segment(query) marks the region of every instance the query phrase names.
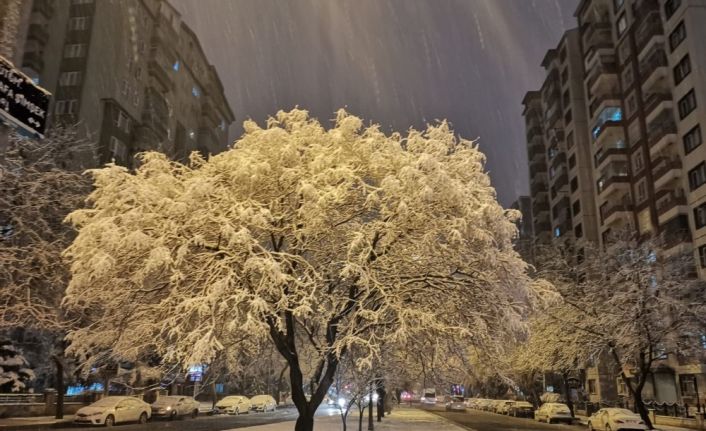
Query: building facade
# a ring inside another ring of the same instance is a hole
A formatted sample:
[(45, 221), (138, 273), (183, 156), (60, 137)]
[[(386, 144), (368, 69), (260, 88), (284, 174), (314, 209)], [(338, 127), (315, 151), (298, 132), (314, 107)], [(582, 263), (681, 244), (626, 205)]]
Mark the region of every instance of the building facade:
[[(612, 234), (625, 230), (635, 231), (641, 238), (659, 237), (666, 253), (693, 252), (699, 275), (706, 279), (706, 148), (703, 144), (702, 129), (706, 123), (706, 49), (699, 45), (706, 37), (706, 0), (581, 0), (575, 13), (578, 27), (565, 33), (557, 48), (548, 51), (542, 63), (547, 73), (541, 90), (528, 92), (523, 100), (526, 130), (535, 243), (584, 238), (609, 248)], [(703, 358), (677, 358), (670, 355), (657, 364), (645, 390), (645, 398), (665, 402), (705, 403), (699, 389), (706, 390)], [(591, 401), (605, 401), (628, 395), (612, 369), (601, 370), (598, 364), (586, 371), (586, 389)], [(563, 210), (568, 206), (572, 224), (566, 226)], [(563, 107), (559, 116), (553, 109), (555, 105)]]
[(223, 87), (214, 67), (210, 65), (195, 34), (182, 20), (178, 12), (165, 0), (129, 0), (107, 1), (85, 0), (33, 0), (31, 17), (22, 59), (23, 71), (53, 94), (50, 118), (50, 124), (77, 124), (97, 145), (92, 154), (78, 156), (77, 163), (87, 166), (114, 161), (119, 164), (130, 166), (136, 153), (147, 150), (159, 150), (183, 162), (193, 150), (205, 155), (221, 152), (228, 146), (228, 128), (235, 118), (225, 97)]

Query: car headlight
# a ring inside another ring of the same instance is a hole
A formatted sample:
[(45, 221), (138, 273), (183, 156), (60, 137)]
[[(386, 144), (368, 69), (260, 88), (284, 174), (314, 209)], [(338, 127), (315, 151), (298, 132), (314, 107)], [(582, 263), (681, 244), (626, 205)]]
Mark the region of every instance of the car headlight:
[(166, 409), (168, 411), (172, 410), (172, 407), (171, 406), (167, 406)]

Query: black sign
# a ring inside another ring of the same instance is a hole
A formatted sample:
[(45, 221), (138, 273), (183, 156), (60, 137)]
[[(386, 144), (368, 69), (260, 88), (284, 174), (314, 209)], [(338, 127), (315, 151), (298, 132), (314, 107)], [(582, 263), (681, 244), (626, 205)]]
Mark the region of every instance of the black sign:
[(21, 72), (15, 69), (12, 64), (0, 55), (0, 116), (38, 136), (43, 138), (47, 117), (50, 95), (47, 91), (38, 86), (29, 78)]

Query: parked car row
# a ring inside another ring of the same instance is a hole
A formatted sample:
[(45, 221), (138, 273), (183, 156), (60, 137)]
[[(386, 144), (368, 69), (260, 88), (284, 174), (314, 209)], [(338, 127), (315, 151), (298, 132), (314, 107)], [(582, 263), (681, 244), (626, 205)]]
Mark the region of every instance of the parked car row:
[(466, 401), (467, 407), (478, 410), (487, 411), (495, 413), (518, 417), (533, 417), (534, 407), (531, 403), (525, 401), (505, 400), (495, 400), (487, 399), (471, 398)]
[[(179, 417), (190, 417), (194, 418), (198, 416), (200, 403), (192, 397), (186, 396), (161, 396), (151, 405), (138, 398), (130, 396), (107, 396), (77, 411), (74, 422), (78, 424), (112, 426), (119, 423), (135, 422), (143, 424), (152, 418), (160, 418), (175, 419)], [(233, 414), (249, 413), (251, 411), (275, 411), (277, 404), (273, 397), (269, 395), (258, 395), (250, 399), (243, 396), (227, 396), (216, 404), (216, 413)]]

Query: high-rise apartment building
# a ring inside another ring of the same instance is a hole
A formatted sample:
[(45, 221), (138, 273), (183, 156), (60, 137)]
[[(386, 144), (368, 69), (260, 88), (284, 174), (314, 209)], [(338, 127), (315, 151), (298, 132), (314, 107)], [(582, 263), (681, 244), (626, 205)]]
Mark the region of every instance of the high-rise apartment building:
[(23, 70), (54, 95), (50, 109), (50, 123), (78, 123), (98, 145), (89, 161), (80, 156), (80, 164), (88, 165), (115, 160), (118, 164), (130, 165), (135, 153), (152, 149), (161, 151), (178, 160), (183, 160), (194, 150), (206, 155), (224, 150), (228, 144), (228, 129), (234, 118), (215, 68), (209, 64), (196, 36), (167, 0), (34, 0), (22, 63)]
[[(535, 242), (560, 241), (567, 235), (572, 239), (583, 237), (609, 248), (612, 234), (626, 229), (637, 233), (640, 238), (659, 237), (666, 252), (693, 251), (701, 277), (706, 279), (706, 146), (702, 145), (702, 129), (706, 123), (706, 50), (700, 45), (706, 36), (706, 0), (581, 0), (576, 11), (579, 28), (566, 32), (557, 48), (549, 50), (542, 63), (547, 73), (541, 89), (527, 93), (523, 100), (526, 129)], [(655, 370), (653, 378), (643, 393), (646, 399), (694, 404), (698, 401), (698, 387), (706, 387), (706, 376), (699, 358), (676, 358), (669, 355)], [(603, 370), (600, 365), (587, 369), (585, 388), (591, 388), (590, 399), (596, 401), (607, 400), (615, 394), (626, 395), (610, 369)], [(568, 199), (573, 230), (568, 230), (562, 210), (567, 207)], [(562, 106), (558, 116), (553, 105)]]

